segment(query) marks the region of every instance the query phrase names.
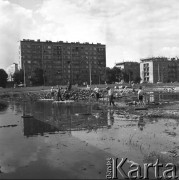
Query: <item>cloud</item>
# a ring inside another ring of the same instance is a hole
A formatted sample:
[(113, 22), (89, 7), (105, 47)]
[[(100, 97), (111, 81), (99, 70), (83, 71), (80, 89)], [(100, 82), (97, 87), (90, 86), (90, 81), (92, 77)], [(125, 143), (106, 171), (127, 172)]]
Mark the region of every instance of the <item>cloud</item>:
[(178, 56), (176, 57), (179, 57), (179, 47), (162, 47), (164, 48), (160, 49), (159, 54), (160, 55), (166, 56), (170, 58)]
[[(0, 55), (4, 57), (3, 65), (9, 64), (14, 56), (14, 52), (18, 50), (14, 48), (16, 39), (36, 39), (58, 41), (60, 40), (74, 42), (72, 41), (91, 42), (95, 43), (100, 42), (106, 44), (107, 52), (107, 66), (114, 66), (115, 61), (132, 60), (139, 61), (140, 58), (144, 58), (149, 56), (168, 55), (178, 55), (179, 51), (173, 51), (172, 49), (179, 46), (178, 38), (179, 38), (179, 0), (145, 0), (130, 0), (126, 1), (122, 0), (54, 0), (46, 0), (41, 2), (36, 8), (26, 9), (27, 6), (15, 5), (1, 0), (0, 5), (1, 9), (0, 13), (2, 20), (0, 23), (0, 31), (2, 38), (0, 46), (4, 48)], [(169, 47), (169, 50), (163, 51), (164, 47)]]
[[(100, 33), (105, 30), (104, 18), (96, 18), (90, 15), (88, 8), (87, 1), (76, 1), (79, 3), (75, 3), (75, 1), (49, 0), (50, 1), (45, 1), (43, 5), (37, 12), (41, 16), (44, 18), (45, 22), (46, 23), (41, 26), (41, 30), (44, 32), (43, 36), (47, 35), (50, 39), (54, 40), (75, 41), (82, 41), (98, 42), (100, 41), (105, 42), (105, 37), (104, 33)], [(53, 29), (45, 29), (47, 24), (47, 28), (51, 27)]]
[(23, 8), (17, 5), (12, 4), (7, 1), (3, 1), (1, 0), (0, 3), (0, 49), (1, 47), (0, 56), (1, 60), (0, 61), (0, 68), (4, 68), (16, 61), (17, 61), (18, 57), (18, 45), (17, 47), (18, 42), (22, 36), (23, 34), (27, 34), (30, 33), (29, 31), (33, 25), (32, 12), (32, 11)]

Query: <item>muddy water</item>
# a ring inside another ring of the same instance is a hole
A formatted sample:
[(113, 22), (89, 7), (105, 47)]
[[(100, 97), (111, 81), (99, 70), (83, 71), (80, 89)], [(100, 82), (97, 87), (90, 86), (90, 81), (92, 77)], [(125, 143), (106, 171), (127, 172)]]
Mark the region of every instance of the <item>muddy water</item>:
[(0, 178), (56, 178), (60, 179), (79, 178), (97, 178), (104, 179), (106, 176), (106, 158), (111, 157), (128, 158), (129, 163), (133, 161), (142, 165), (147, 162), (156, 162), (156, 159), (160, 159), (161, 164), (171, 162), (175, 164), (178, 171), (179, 149), (179, 123), (178, 119), (163, 119), (159, 118), (151, 119), (143, 118), (138, 115), (127, 114), (124, 110), (115, 110), (111, 108), (107, 110), (98, 104), (89, 105), (80, 103), (70, 104), (55, 104), (51, 102), (41, 102), (31, 103), (25, 102), (21, 103), (15, 102), (9, 102), (8, 108), (0, 113)]

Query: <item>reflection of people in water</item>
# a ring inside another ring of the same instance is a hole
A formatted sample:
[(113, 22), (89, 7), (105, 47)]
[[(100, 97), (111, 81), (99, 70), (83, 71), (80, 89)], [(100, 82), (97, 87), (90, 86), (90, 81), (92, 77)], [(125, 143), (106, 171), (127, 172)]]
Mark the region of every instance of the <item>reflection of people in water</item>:
[(114, 118), (113, 114), (114, 116), (114, 111), (110, 109), (109, 111), (108, 109), (107, 116), (107, 120), (108, 128), (112, 128), (110, 127), (112, 126), (114, 122)]
[(138, 124), (138, 128), (142, 131), (145, 125), (145, 123), (142, 116), (140, 116), (139, 119)]

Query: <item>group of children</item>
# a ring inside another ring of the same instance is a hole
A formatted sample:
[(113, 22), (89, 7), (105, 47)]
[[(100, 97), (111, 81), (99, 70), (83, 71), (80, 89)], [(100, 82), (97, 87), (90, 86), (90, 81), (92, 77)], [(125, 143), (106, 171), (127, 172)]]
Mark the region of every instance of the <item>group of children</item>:
[[(57, 92), (57, 101), (63, 101), (62, 96), (62, 91), (61, 93), (62, 88), (58, 86), (58, 88), (56, 91), (52, 86), (51, 91), (51, 98), (54, 99), (55, 97), (55, 92)], [(114, 99), (114, 90), (112, 88), (108, 87), (106, 87), (106, 88), (108, 95), (109, 103), (111, 107), (111, 105), (115, 106)], [(138, 93), (137, 91), (138, 97), (139, 105), (143, 105), (145, 104), (144, 101), (144, 92), (142, 88), (142, 86), (140, 86), (139, 89)], [(94, 89), (95, 94), (96, 98), (97, 103), (98, 102), (100, 97), (100, 89), (96, 86)], [(70, 87), (68, 86), (65, 91), (65, 100), (70, 98), (69, 97), (68, 91), (70, 91), (71, 87), (70, 85)]]
[[(145, 94), (142, 88), (142, 86), (140, 86), (138, 92), (137, 93), (139, 105), (145, 105), (144, 98), (144, 94)], [(111, 103), (114, 107), (115, 106), (114, 99), (114, 90), (112, 88), (108, 87), (106, 88), (108, 92), (109, 103), (111, 107)], [(99, 93), (100, 90), (97, 86), (94, 90), (96, 94), (96, 100), (98, 101), (100, 96)]]
[[(109, 87), (106, 88), (108, 92), (109, 101), (110, 107), (112, 103), (113, 106), (115, 106), (114, 101), (114, 97), (113, 93), (114, 93), (112, 89)], [(96, 100), (98, 101), (100, 97), (99, 91), (100, 91), (98, 87), (95, 87), (94, 90), (96, 94)]]
[[(57, 101), (63, 101), (64, 99), (62, 98), (62, 94), (61, 90), (62, 92), (62, 87), (59, 87), (59, 85), (57, 90), (55, 90), (53, 86), (51, 89), (51, 99), (55, 99), (55, 95), (56, 93), (54, 92), (57, 92), (56, 98), (57, 96)], [(66, 88), (65, 91), (65, 100), (68, 100), (69, 99), (68, 88)]]

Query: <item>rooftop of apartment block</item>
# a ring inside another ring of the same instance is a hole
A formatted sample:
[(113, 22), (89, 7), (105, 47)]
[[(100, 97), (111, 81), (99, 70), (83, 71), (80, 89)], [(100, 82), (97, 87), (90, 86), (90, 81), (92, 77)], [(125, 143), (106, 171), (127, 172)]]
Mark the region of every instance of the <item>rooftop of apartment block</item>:
[(137, 62), (131, 61), (128, 61), (124, 62), (115, 63), (116, 65), (120, 65), (131, 64), (140, 64)]
[(146, 58), (140, 59), (141, 62), (152, 61), (168, 61), (170, 59), (166, 57), (149, 57), (151, 58)]
[(84, 43), (78, 42), (74, 42), (62, 41), (58, 41), (54, 42), (49, 40), (43, 41), (39, 40), (41, 39), (34, 40), (28, 39), (25, 39), (21, 40), (21, 42), (25, 42), (38, 43), (47, 43), (51, 44), (49, 43), (63, 44), (74, 44), (78, 45), (76, 44), (81, 45), (99, 45), (106, 46), (104, 44), (98, 43), (94, 44), (96, 43), (82, 42)]

